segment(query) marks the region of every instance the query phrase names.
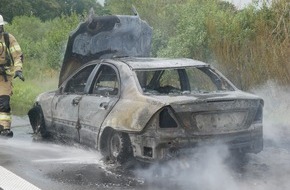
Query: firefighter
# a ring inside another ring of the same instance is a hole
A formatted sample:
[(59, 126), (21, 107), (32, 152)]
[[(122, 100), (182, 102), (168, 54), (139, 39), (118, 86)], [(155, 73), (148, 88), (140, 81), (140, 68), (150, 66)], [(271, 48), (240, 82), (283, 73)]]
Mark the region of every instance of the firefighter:
[(24, 81), (24, 77), (22, 73), (22, 65), (23, 57), (21, 49), (19, 45), (14, 36), (4, 31), (4, 25), (8, 23), (3, 20), (2, 14), (0, 17), (0, 136), (12, 137), (14, 133), (10, 130), (11, 124), (11, 115), (10, 98), (12, 94), (12, 79), (17, 77), (23, 81)]

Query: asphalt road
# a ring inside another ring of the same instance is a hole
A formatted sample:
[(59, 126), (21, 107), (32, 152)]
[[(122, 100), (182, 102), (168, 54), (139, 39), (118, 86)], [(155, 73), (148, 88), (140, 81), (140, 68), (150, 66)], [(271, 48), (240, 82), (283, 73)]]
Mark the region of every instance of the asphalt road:
[(13, 122), (14, 137), (10, 139), (0, 139), (0, 189), (8, 190), (12, 189), (31, 190), (37, 189), (48, 190), (77, 190), (81, 189), (85, 190), (96, 189), (155, 189), (159, 190), (176, 189), (201, 189), (214, 190), (218, 189), (231, 190), (246, 190), (250, 189), (255, 190), (289, 189), (290, 185), (290, 132), (289, 119), (286, 117), (278, 123), (272, 122), (266, 120), (265, 125), (265, 146), (263, 151), (257, 155), (253, 154), (248, 156), (248, 161), (243, 167), (236, 167), (230, 164), (230, 159), (226, 156), (228, 155), (227, 148), (223, 146), (209, 147), (202, 147), (198, 149), (195, 156), (190, 160), (181, 160), (163, 165), (152, 165), (151, 167), (141, 168), (124, 169), (118, 166), (103, 163), (100, 154), (94, 150), (84, 149), (77, 144), (71, 145), (64, 145), (59, 143), (42, 141), (31, 134), (32, 131), (28, 123), (27, 118), (21, 118), (15, 116)]

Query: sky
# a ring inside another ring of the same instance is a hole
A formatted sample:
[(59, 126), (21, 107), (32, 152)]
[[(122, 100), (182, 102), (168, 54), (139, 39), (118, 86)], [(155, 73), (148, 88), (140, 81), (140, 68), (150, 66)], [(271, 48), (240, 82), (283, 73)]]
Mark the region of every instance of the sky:
[(236, 6), (236, 7), (240, 9), (245, 7), (246, 6), (253, 1), (251, 0), (225, 0), (229, 2), (230, 2)]
[(98, 2), (102, 5), (104, 5), (104, 1), (106, 0), (95, 0)]

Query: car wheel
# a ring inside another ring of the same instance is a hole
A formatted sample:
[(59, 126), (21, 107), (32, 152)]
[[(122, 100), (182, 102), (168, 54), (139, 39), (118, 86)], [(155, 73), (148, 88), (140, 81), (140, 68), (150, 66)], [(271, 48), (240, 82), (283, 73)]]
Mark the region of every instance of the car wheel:
[(108, 152), (109, 160), (115, 162), (119, 162), (117, 163), (123, 164), (132, 157), (132, 149), (130, 140), (128, 134), (112, 130), (110, 136), (109, 134), (108, 143), (107, 149), (108, 147)]
[(35, 134), (39, 134), (40, 133), (42, 137), (47, 137), (48, 135), (46, 128), (44, 119), (43, 112), (40, 106), (36, 106), (29, 110), (28, 114), (31, 126), (32, 126), (33, 131)]

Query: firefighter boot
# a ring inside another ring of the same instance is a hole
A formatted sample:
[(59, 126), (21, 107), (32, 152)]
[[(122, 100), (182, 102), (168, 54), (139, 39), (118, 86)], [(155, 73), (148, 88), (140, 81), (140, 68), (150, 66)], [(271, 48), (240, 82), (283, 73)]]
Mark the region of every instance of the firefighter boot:
[(4, 129), (4, 128), (1, 124), (0, 127), (0, 135), (6, 137), (13, 137), (13, 132), (9, 129)]

